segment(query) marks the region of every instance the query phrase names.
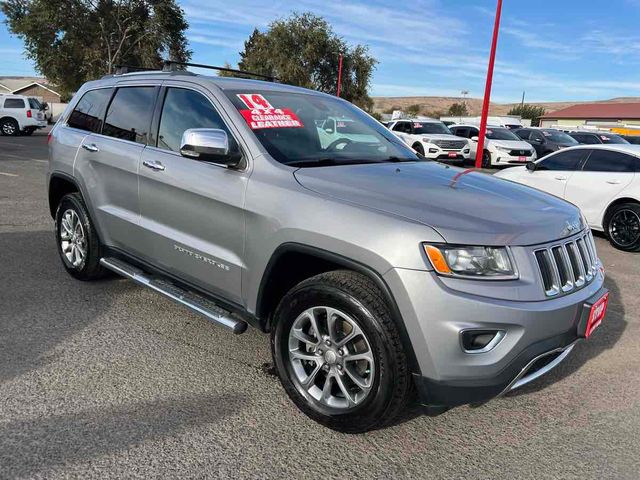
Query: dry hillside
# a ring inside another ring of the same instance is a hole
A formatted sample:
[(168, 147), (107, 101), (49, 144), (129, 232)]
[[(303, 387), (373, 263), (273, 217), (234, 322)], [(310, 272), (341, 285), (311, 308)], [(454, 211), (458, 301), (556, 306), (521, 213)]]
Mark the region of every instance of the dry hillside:
[[(379, 112), (387, 112), (392, 109), (396, 109), (405, 110), (409, 105), (419, 104), (421, 108), (420, 114), (429, 115), (441, 114), (445, 115), (452, 104), (462, 102), (463, 98), (451, 97), (434, 97), (373, 97), (374, 103), (374, 111)], [(585, 102), (570, 101), (566, 102), (552, 102), (534, 103), (537, 105), (544, 107), (547, 112), (551, 112), (565, 108), (574, 105), (587, 103), (636, 102), (640, 102), (640, 97), (621, 97), (608, 100)], [(490, 108), (490, 115), (505, 115), (514, 106), (520, 103), (501, 104), (492, 102)], [(470, 115), (480, 115), (482, 103), (482, 99), (478, 98), (467, 98), (466, 103)]]

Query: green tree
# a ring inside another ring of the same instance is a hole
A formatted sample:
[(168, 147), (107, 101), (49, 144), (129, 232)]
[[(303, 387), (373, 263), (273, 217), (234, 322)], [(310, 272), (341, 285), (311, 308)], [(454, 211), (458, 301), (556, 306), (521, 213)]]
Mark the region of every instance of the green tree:
[[(288, 18), (273, 21), (264, 33), (256, 28), (244, 44), (244, 49), (240, 54), (239, 69), (276, 77), (282, 82), (334, 94), (336, 90), (338, 71), (339, 54), (343, 54), (343, 67), (341, 85), (341, 97), (358, 105), (366, 110), (371, 110), (373, 103), (368, 94), (370, 80), (377, 61), (368, 54), (368, 47), (361, 45), (351, 47), (340, 37), (335, 34), (326, 20), (311, 13), (294, 13)], [(222, 72), (221, 75), (234, 76), (234, 74)]]
[(462, 102), (458, 103), (454, 103), (449, 107), (448, 111), (448, 115), (451, 116), (463, 117), (468, 115), (468, 111), (466, 103)]
[(414, 116), (418, 115), (422, 107), (420, 104), (411, 104), (413, 105), (409, 105), (406, 109), (406, 113), (408, 113), (410, 115)]
[(532, 126), (539, 126), (540, 119), (546, 112), (544, 107), (528, 104), (523, 104), (513, 107), (508, 113), (508, 115), (517, 115), (524, 119), (531, 119), (532, 123)]
[(1, 6), (9, 30), (24, 41), (27, 58), (34, 60), (36, 69), (65, 93), (73, 92), (84, 82), (114, 71), (117, 63), (148, 68), (159, 68), (163, 58), (187, 62), (191, 55), (184, 32), (188, 26), (182, 10), (174, 0), (5, 0)]

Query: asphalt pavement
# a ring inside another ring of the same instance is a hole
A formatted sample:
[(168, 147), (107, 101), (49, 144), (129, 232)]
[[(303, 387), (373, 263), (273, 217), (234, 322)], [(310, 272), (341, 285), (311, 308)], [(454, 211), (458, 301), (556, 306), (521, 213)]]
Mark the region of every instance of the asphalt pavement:
[(46, 134), (38, 133), (31, 137), (0, 137), (0, 478), (293, 478), (324, 479), (395, 478), (564, 479), (639, 478), (640, 460), (640, 255), (614, 251), (602, 237), (595, 240), (607, 271), (607, 286), (612, 293), (607, 319), (591, 339), (578, 345), (568, 359), (550, 374), (516, 392), (477, 408), (459, 407), (437, 417), (422, 416), (412, 408), (393, 426), (363, 435), (337, 434), (309, 420), (292, 405), (272, 372), (268, 338), (253, 329), (238, 337), (148, 290), (116, 277), (93, 283), (78, 282), (65, 273), (56, 252), (44, 181), (47, 165)]

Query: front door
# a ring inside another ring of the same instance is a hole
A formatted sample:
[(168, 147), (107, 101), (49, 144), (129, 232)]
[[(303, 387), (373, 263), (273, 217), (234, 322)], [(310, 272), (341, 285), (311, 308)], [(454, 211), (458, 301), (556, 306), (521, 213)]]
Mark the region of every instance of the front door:
[(155, 264), (168, 272), (201, 288), (241, 304), (241, 278), (243, 263), (244, 212), (243, 208), (248, 172), (226, 168), (222, 166), (185, 157), (180, 154), (180, 145), (183, 132), (190, 128), (216, 128), (226, 130), (231, 142), (235, 141), (218, 112), (204, 92), (180, 87), (176, 85), (164, 88), (158, 125), (157, 146), (146, 148), (142, 155), (139, 179), (141, 225), (147, 237), (146, 257)]
[(526, 180), (522, 183), (564, 199), (567, 183), (570, 179), (581, 166), (584, 160), (590, 151), (587, 149), (578, 149), (574, 150), (564, 151), (549, 156), (537, 162), (535, 171), (526, 170), (522, 174)]

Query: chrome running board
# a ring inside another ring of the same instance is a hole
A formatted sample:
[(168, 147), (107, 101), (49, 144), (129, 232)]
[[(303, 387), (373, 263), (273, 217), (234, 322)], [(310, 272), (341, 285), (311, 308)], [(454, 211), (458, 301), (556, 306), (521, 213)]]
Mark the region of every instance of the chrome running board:
[(154, 277), (149, 275), (145, 272), (117, 258), (101, 258), (100, 263), (104, 267), (141, 285), (149, 288), (202, 315), (209, 320), (213, 322), (224, 326), (232, 330), (234, 334), (242, 334), (247, 328), (247, 323), (242, 320), (233, 317), (231, 313), (215, 304), (214, 302), (197, 293), (185, 290), (175, 285), (169, 281), (161, 277)]
[[(521, 387), (535, 380), (556, 367), (570, 354), (578, 340), (577, 340), (567, 346), (555, 349), (544, 353), (536, 357), (527, 364), (505, 389), (499, 396), (501, 396), (511, 391)], [(528, 375), (526, 374), (536, 362), (546, 357), (556, 353), (560, 353), (556, 358), (543, 367)]]

